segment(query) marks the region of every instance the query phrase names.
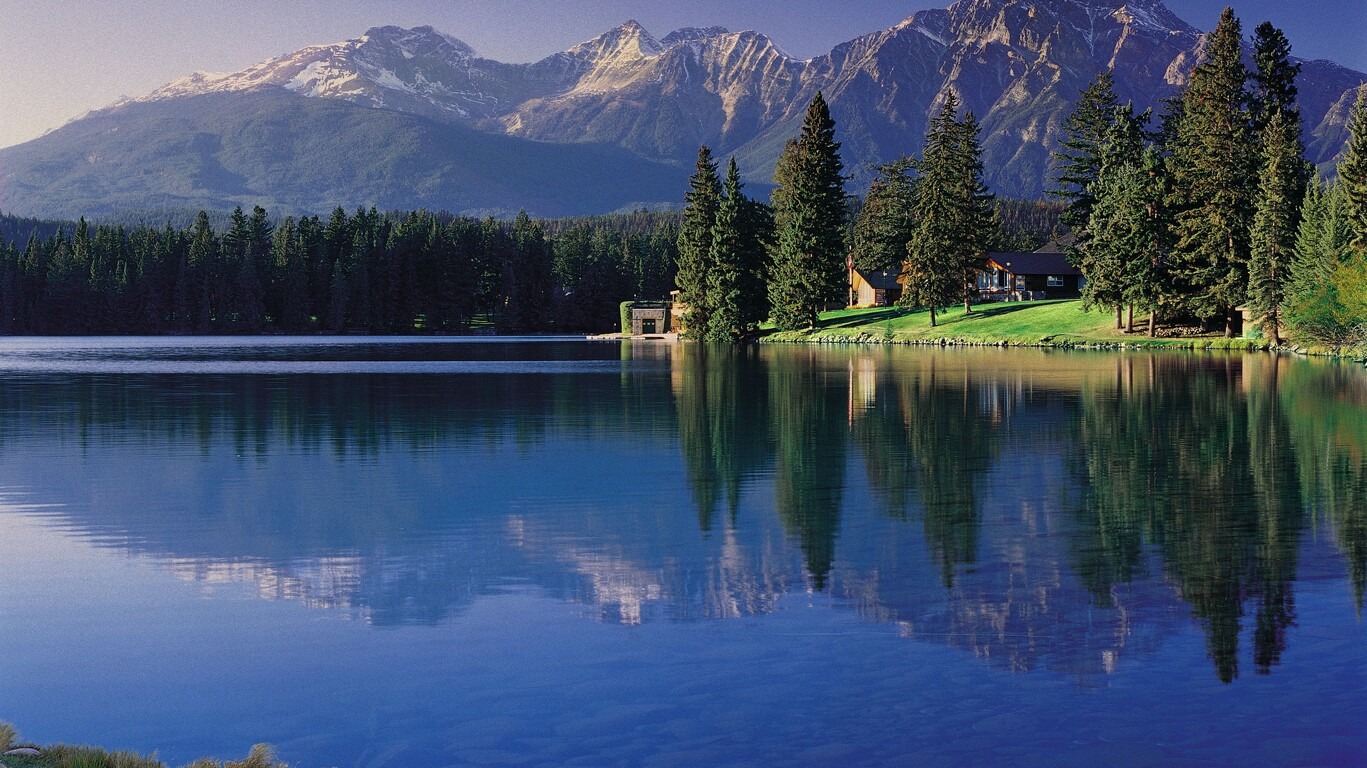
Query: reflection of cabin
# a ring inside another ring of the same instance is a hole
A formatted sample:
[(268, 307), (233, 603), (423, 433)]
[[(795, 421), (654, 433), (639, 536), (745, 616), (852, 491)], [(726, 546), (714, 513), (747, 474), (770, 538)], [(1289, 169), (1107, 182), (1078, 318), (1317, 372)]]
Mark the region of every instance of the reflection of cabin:
[(630, 334), (635, 336), (652, 335), (667, 333), (672, 331), (671, 316), (672, 303), (664, 301), (635, 301), (630, 308)]
[(1034, 252), (995, 252), (986, 254), (978, 276), (978, 292), (981, 301), (1013, 301), (1043, 299), (1078, 298), (1086, 281), (1080, 271), (1068, 262), (1065, 254), (1057, 250), (1042, 250)]
[(900, 271), (895, 269), (877, 271), (871, 270), (854, 269), (851, 274), (850, 307), (881, 307), (895, 304), (902, 295), (903, 287), (900, 281)]

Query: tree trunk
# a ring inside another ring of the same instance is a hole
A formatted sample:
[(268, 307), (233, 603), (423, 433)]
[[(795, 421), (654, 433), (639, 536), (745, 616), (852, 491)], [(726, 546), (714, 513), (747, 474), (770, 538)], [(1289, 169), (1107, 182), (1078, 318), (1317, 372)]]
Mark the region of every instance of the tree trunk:
[(1132, 303), (1127, 306), (1126, 321), (1126, 326), (1125, 330), (1127, 334), (1134, 332), (1134, 307)]
[(934, 306), (930, 306), (930, 325), (932, 328), (936, 327), (936, 310)]
[(1123, 329), (1122, 306), (1117, 304), (1115, 308), (1116, 312), (1116, 329), (1118, 330)]
[(1155, 338), (1156, 332), (1156, 308), (1150, 311), (1148, 330), (1148, 338)]
[(1225, 307), (1225, 325), (1224, 338), (1231, 339), (1235, 337), (1234, 328), (1234, 318), (1236, 310), (1232, 307)]

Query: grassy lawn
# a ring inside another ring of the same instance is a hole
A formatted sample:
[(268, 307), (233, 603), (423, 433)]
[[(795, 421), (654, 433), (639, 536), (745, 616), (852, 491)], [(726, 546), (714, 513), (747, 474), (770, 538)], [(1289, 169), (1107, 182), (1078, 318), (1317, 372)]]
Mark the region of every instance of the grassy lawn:
[(1127, 334), (1114, 328), (1114, 314), (1102, 312), (1083, 312), (1081, 300), (1053, 300), (976, 305), (967, 315), (961, 306), (937, 313), (937, 327), (930, 327), (928, 311), (907, 311), (895, 308), (850, 309), (823, 314), (817, 328), (811, 331), (775, 332), (766, 337), (766, 341), (833, 341), (845, 339), (880, 342), (935, 342), (943, 339), (955, 343), (1070, 346), (1085, 345), (1125, 345), (1146, 347), (1247, 349), (1264, 347), (1266, 343), (1256, 339), (1226, 339), (1219, 334), (1191, 337), (1149, 339), (1145, 334), (1147, 318), (1136, 317), (1137, 333)]

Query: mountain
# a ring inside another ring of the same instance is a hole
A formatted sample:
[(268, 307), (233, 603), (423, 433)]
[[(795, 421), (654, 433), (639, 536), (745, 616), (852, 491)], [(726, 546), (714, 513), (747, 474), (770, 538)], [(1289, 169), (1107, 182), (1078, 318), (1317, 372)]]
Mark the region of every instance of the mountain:
[(541, 216), (583, 215), (637, 207), (679, 196), (686, 187), (687, 170), (644, 160), (617, 147), (590, 144), (554, 145), (487, 133), (402, 112), (370, 108), (338, 99), (303, 99), (279, 87), (252, 90), (213, 92), (124, 105), (97, 113), (36, 140), (0, 151), (0, 209), (14, 213), (40, 211), (51, 216), (96, 216), (123, 210), (178, 208), (218, 210), (261, 205), (275, 213), (327, 212), (338, 206), (444, 210), (475, 214), (512, 215), (522, 208)]
[[(0, 209), (51, 215), (89, 206), (199, 205), (262, 201), (303, 208), (337, 203), (475, 211), (527, 209), (546, 215), (682, 200), (682, 182), (700, 143), (737, 158), (751, 183), (766, 183), (785, 142), (796, 134), (808, 101), (821, 90), (832, 107), (847, 169), (857, 189), (870, 178), (874, 164), (920, 150), (927, 123), (951, 88), (982, 123), (987, 182), (999, 195), (1038, 196), (1050, 187), (1050, 155), (1079, 92), (1103, 69), (1113, 68), (1119, 97), (1159, 113), (1162, 99), (1179, 92), (1199, 58), (1204, 36), (1156, 0), (960, 0), (946, 9), (920, 11), (894, 27), (857, 38), (811, 60), (795, 59), (762, 33), (713, 27), (680, 29), (658, 39), (634, 20), (534, 64), (508, 64), (482, 58), (462, 41), (431, 28), (378, 27), (351, 41), (312, 47), (230, 74), (195, 73), (149, 94), (91, 114), (31, 143), (0, 151)], [(1347, 106), (1367, 75), (1327, 61), (1303, 61), (1298, 83), (1310, 157), (1324, 167), (1342, 150)]]

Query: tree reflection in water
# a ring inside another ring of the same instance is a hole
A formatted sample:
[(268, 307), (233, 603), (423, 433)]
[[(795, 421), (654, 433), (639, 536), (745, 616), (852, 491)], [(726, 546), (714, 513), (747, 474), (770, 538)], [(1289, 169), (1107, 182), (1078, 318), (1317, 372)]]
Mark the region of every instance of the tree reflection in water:
[[(1239, 675), (1241, 638), (1248, 637), (1252, 669), (1265, 674), (1279, 663), (1297, 620), (1296, 583), (1309, 532), (1326, 532), (1345, 562), (1359, 616), (1367, 583), (1367, 376), (1353, 367), (1274, 357), (885, 349), (739, 348), (688, 345), (626, 347), (614, 375), (111, 376), (100, 373), (4, 377), (0, 414), (0, 487), (18, 488), (89, 539), (158, 557), (185, 572), (294, 585), (321, 606), (358, 605), (377, 623), (435, 623), (513, 578), (570, 598), (612, 607), (599, 615), (646, 622), (654, 605), (674, 618), (727, 617), (776, 610), (782, 594), (802, 582), (914, 637), (936, 638), (1022, 670), (1041, 664), (1107, 672), (1121, 655), (1172, 620), (1162, 610), (1170, 588), (1200, 625), (1219, 680)], [(587, 454), (602, 474), (556, 489), (569, 454)]]

